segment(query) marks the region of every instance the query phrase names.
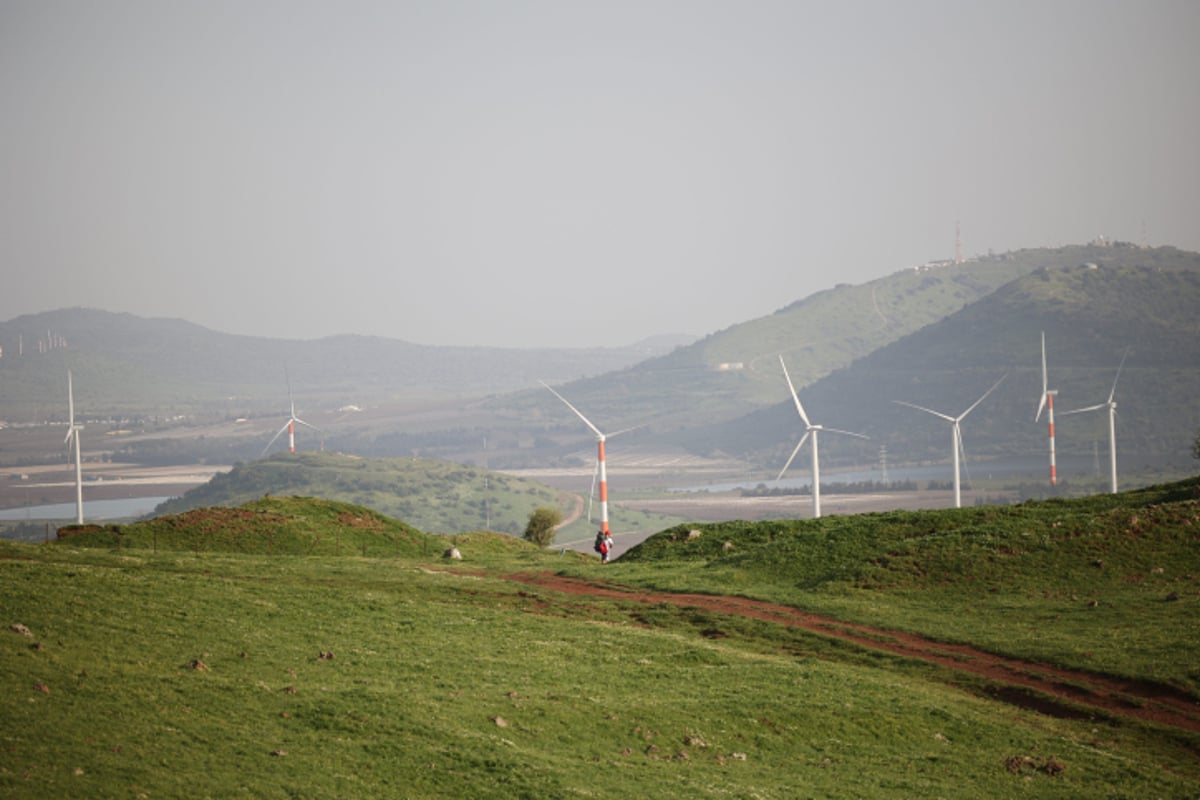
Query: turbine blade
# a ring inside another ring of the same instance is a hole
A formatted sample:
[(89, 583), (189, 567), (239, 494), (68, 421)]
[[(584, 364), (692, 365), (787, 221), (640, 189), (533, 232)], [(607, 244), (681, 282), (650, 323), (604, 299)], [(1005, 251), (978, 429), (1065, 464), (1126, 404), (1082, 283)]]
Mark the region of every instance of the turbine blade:
[(588, 507), (588, 521), (590, 526), (592, 520), (592, 508), (595, 495), (596, 484), (598, 479), (599, 467), (599, 460), (594, 461), (594, 465), (591, 488), (589, 492)]
[(596, 436), (602, 439), (606, 436), (576, 408), (559, 393), (543, 381), (539, 381), (542, 385), (550, 391), (557, 397), (571, 410), (594, 432)]
[(982, 396), (957, 418), (960, 422), (964, 418), (975, 408), (989, 395), (994, 391), (1007, 376), (1007, 372), (986, 391)]
[(1129, 347), (1127, 347), (1119, 364), (1117, 372), (1115, 376), (1108, 400), (1108, 404), (1112, 404), (1115, 395), (1115, 391), (1123, 365), (1129, 353)]
[(951, 422), (954, 422), (954, 418), (946, 414), (928, 408), (904, 401), (893, 400), (892, 402), (901, 405), (909, 407), (926, 412)]
[(1104, 403), (1082, 408), (1061, 412), (1061, 416), (1062, 416), (1100, 410), (1108, 407), (1108, 403)]
[(1041, 356), (1042, 378), (1042, 392), (1044, 398), (1048, 390), (1047, 362), (1046, 357), (1045, 335), (1043, 330), (1041, 334)]
[(806, 431), (797, 444), (776, 479), (776, 480), (780, 480), (809, 436), (812, 431)]
[(1035, 422), (1039, 421), (1041, 414), (1045, 407), (1048, 393), (1048, 383), (1046, 359), (1045, 336), (1044, 331), (1041, 334), (1041, 359), (1042, 381), (1042, 390), (1038, 408), (1035, 417)]
[(812, 426), (799, 399), (796, 391), (789, 375), (782, 354), (779, 358), (788, 386), (798, 412), (806, 427), (811, 428)]
[(290, 423), (285, 423), (283, 427), (276, 433), (264, 448), (260, 457), (265, 456), (267, 452), (279, 437), (288, 429)]
[[(955, 426), (955, 432), (960, 458), (960, 468), (966, 479), (965, 484), (969, 486), (970, 482), (969, 468), (967, 462), (964, 443), (960, 427)], [(960, 479), (960, 485), (964, 483)]]
[(69, 414), (69, 425), (74, 426), (74, 408), (73, 395), (72, 374), (70, 370), (68, 370), (68, 392)]
[(320, 431), (320, 429), (313, 425), (293, 416), (292, 421), (296, 423), (307, 427), (315, 431)]
[(832, 432), (864, 439), (869, 439), (870, 437), (866, 435), (858, 433), (837, 429), (823, 427), (820, 429), (824, 432)]
[(290, 412), (291, 416), (295, 419), (294, 401), (292, 391), (290, 385), (290, 377), (288, 373), (286, 362), (284, 363), (285, 381), (287, 387), (289, 400)]
[(619, 430), (613, 433), (605, 434), (605, 439), (610, 439), (618, 435), (630, 432), (645, 427), (645, 423), (633, 426)]

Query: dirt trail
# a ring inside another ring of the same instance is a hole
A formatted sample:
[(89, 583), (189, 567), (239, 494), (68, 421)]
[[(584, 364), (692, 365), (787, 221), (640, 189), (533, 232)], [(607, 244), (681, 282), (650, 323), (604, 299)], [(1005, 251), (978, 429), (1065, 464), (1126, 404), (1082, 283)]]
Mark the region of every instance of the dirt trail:
[(1113, 717), (1126, 717), (1193, 732), (1200, 732), (1200, 698), (1171, 686), (1145, 681), (1136, 681), (1002, 656), (966, 645), (938, 642), (915, 634), (847, 622), (772, 603), (738, 597), (649, 591), (544, 573), (506, 575), (511, 580), (568, 594), (607, 598), (637, 605), (669, 604), (792, 626), (868, 648), (920, 660), (957, 672), (984, 678), (986, 692), (997, 699), (1058, 717), (1086, 719), (1097, 713)]

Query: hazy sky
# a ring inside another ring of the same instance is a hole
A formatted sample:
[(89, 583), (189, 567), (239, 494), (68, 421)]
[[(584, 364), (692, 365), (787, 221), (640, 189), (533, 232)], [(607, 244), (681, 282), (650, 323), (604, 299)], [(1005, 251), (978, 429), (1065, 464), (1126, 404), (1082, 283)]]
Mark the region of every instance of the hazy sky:
[(712, 333), (842, 282), (860, 283), (924, 261), (953, 257), (958, 221), (965, 254), (1090, 241), (1097, 236), (1200, 250), (1200, 1), (806, 2), (672, 0), (351, 2), (132, 0), (0, 0), (0, 319), (73, 305), (185, 319), (222, 331), (296, 339), (357, 332), (432, 344), (539, 346), (621, 345), (658, 332)]

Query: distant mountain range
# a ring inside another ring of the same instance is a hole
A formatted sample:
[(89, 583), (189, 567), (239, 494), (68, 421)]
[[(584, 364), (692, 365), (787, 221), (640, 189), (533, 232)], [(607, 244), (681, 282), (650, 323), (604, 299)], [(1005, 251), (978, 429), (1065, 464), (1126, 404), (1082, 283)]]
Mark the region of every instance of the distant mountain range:
[[(289, 384), (299, 410), (325, 415), (322, 434), (326, 448), (370, 456), (412, 455), (487, 463), (493, 468), (546, 462), (589, 447), (591, 433), (538, 382), (549, 381), (605, 431), (640, 426), (624, 440), (630, 448), (670, 447), (739, 457), (766, 469), (781, 465), (802, 431), (778, 361), (782, 355), (813, 422), (871, 435), (870, 441), (822, 437), (822, 454), (834, 463), (873, 463), (883, 446), (898, 460), (946, 459), (950, 434), (942, 421), (892, 402), (899, 399), (957, 415), (1003, 374), (1003, 385), (963, 424), (966, 445), (975, 455), (1038, 452), (1045, 447), (1045, 425), (1032, 422), (1041, 390), (1040, 332), (1046, 333), (1050, 380), (1060, 412), (1105, 401), (1125, 350), (1129, 352), (1117, 391), (1122, 453), (1185, 458), (1200, 420), (1200, 255), (1175, 249), (1112, 244), (1015, 251), (966, 262), (924, 265), (859, 285), (841, 285), (694, 341), (677, 336), (627, 348), (578, 350), (433, 347), (355, 335), (297, 342), (225, 335), (177, 320), (153, 320), (78, 308), (0, 322), (0, 418), (22, 420), (63, 414), (64, 370), (74, 370), (77, 406), (89, 414), (180, 416), (165, 426), (161, 442), (144, 425), (122, 456), (142, 460), (253, 460), (266, 440), (207, 429), (189, 438), (188, 427), (248, 418), (286, 417)], [(1060, 419), (1062, 452), (1088, 452), (1108, 444), (1103, 413)], [(371, 413), (336, 414), (351, 403)], [(20, 336), (26, 353), (14, 357)]]
[(364, 404), (395, 397), (472, 397), (536, 386), (539, 380), (565, 381), (622, 368), (666, 352), (695, 338), (682, 334), (657, 336), (625, 347), (528, 349), (483, 347), (438, 347), (385, 338), (349, 335), (307, 340), (288, 340), (225, 334), (178, 319), (147, 319), (130, 314), (75, 308), (22, 316), (0, 324), (0, 406), (8, 416), (20, 418), (62, 394), (65, 369), (74, 371), (80, 405), (105, 416), (161, 414), (168, 410), (204, 416), (230, 413), (253, 414), (287, 407), (289, 384), (294, 397), (312, 406), (333, 407), (353, 403)]

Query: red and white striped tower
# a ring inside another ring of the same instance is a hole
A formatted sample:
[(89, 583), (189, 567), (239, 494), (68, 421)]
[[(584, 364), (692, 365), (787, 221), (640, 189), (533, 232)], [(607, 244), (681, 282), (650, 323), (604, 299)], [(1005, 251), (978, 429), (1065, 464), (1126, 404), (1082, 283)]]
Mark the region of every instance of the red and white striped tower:
[(631, 428), (607, 435), (602, 432), (585, 416), (560, 394), (546, 383), (541, 383), (580, 418), (595, 435), (597, 439), (598, 454), (597, 468), (598, 466), (601, 523), (601, 529), (605, 534), (609, 533), (608, 509), (607, 501), (608, 497), (606, 468), (605, 447), (606, 438), (626, 432)]
[(1049, 467), (1050, 483), (1053, 487), (1057, 483), (1056, 466), (1055, 435), (1054, 410), (1054, 398), (1057, 393), (1056, 389), (1046, 392), (1048, 423), (1049, 453)]
[(1053, 409), (1054, 401), (1057, 391), (1048, 389), (1045, 340), (1045, 335), (1043, 331), (1041, 336), (1042, 356), (1042, 381), (1043, 387), (1037, 413), (1035, 417), (1035, 422), (1039, 420), (1043, 409), (1048, 411), (1049, 460), (1050, 466), (1050, 485), (1055, 486), (1057, 482), (1056, 467), (1055, 444), (1054, 413)]
[(265, 457), (270, 448), (279, 437), (286, 431), (288, 435), (288, 439), (289, 453), (295, 453), (295, 427), (297, 424), (305, 426), (319, 433), (320, 429), (301, 419), (296, 415), (294, 402), (291, 398), (290, 385), (289, 381), (289, 395), (290, 415), (288, 421), (278, 431), (263, 450), (260, 457)]
[(598, 459), (599, 481), (600, 515), (600, 528), (605, 534), (609, 534), (609, 524), (607, 498), (608, 500), (605, 452), (605, 438), (604, 434), (598, 434)]

